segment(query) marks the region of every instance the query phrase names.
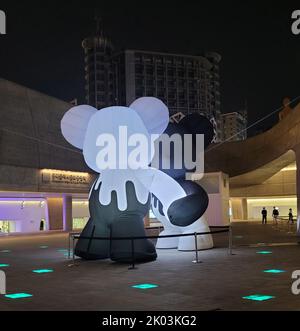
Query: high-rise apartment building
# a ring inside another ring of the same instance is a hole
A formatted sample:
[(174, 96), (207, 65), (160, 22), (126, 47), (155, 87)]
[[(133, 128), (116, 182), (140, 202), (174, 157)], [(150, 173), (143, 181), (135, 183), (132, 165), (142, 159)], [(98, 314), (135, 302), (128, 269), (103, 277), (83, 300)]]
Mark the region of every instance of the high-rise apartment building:
[(166, 103), (172, 116), (178, 113), (185, 115), (193, 113), (203, 114), (213, 122), (217, 136), (216, 141), (221, 140), (221, 131), (222, 125), (221, 120), (219, 70), (220, 55), (212, 52), (199, 56), (135, 50), (126, 50), (114, 53), (112, 45), (101, 33), (95, 37), (87, 38), (82, 42), (85, 50), (86, 94), (87, 103), (100, 109), (112, 105), (129, 105), (137, 98), (144, 96), (154, 96)]
[(212, 113), (212, 120), (216, 121), (215, 126), (217, 129), (217, 134), (216, 141), (220, 141), (222, 137), (222, 124), (221, 109), (220, 86), (220, 71), (219, 64), (221, 60), (221, 55), (215, 52), (205, 52), (205, 56), (210, 62), (212, 66), (210, 70), (211, 75), (210, 80), (211, 85), (209, 90), (211, 94), (210, 98)]
[(98, 32), (95, 37), (90, 37), (83, 40), (82, 44), (85, 54), (85, 78), (86, 84), (85, 88), (86, 92), (86, 103), (99, 109), (116, 104), (115, 95), (115, 78), (114, 69), (112, 61), (113, 47), (110, 41), (104, 37), (102, 33)]
[(247, 139), (247, 111), (245, 110), (246, 111), (234, 112), (222, 114), (222, 122), (223, 128), (222, 133), (223, 131), (222, 140), (225, 141), (236, 141), (243, 140)]

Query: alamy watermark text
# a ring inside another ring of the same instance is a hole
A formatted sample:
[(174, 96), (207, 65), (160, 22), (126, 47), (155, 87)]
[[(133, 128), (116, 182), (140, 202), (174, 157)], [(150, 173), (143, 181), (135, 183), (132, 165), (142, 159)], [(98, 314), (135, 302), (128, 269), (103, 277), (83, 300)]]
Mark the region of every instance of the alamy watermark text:
[(295, 35), (299, 35), (300, 33), (300, 9), (298, 10), (294, 10), (291, 16), (291, 17), (293, 21), (291, 28), (293, 34)]
[(6, 15), (4, 11), (0, 10), (0, 34), (6, 34)]

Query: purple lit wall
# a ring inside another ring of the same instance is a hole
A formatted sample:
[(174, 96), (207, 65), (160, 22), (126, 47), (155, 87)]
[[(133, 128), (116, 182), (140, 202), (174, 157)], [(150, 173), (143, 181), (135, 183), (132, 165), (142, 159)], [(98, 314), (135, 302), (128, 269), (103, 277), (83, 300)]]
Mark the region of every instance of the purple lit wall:
[(48, 227), (48, 216), (46, 202), (42, 199), (31, 199), (9, 198), (11, 199), (4, 198), (0, 198), (0, 221), (11, 221), (15, 223), (15, 231), (27, 233), (40, 231), (40, 223), (41, 219), (45, 219), (45, 224), (46, 230)]

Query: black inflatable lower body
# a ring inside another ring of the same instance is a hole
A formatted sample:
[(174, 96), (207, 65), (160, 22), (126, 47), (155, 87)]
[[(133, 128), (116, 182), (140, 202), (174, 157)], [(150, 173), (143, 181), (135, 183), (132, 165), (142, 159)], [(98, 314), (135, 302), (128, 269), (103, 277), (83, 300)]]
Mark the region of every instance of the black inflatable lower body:
[[(117, 221), (110, 227), (102, 226), (90, 219), (82, 233), (75, 247), (75, 255), (87, 260), (107, 259), (109, 258), (114, 261), (129, 263), (133, 261), (138, 262), (146, 262), (155, 260), (157, 256), (154, 244), (149, 239), (135, 239), (132, 244), (132, 240), (112, 240), (84, 239), (84, 237), (90, 238), (97, 237), (113, 238), (114, 237), (139, 237), (146, 236), (143, 226), (143, 222), (139, 219), (123, 220), (121, 219)], [(134, 227), (134, 231), (132, 231), (132, 227)]]
[[(106, 206), (102, 206), (99, 202), (98, 191), (93, 192), (90, 199), (90, 211), (91, 217), (81, 234), (75, 248), (75, 255), (87, 260), (105, 259), (109, 258), (114, 261), (127, 263), (136, 262), (147, 262), (155, 260), (157, 256), (154, 244), (149, 239), (137, 239), (133, 241), (128, 239), (114, 240), (113, 237), (142, 237), (146, 236), (143, 219), (149, 209), (149, 202), (145, 205), (140, 204), (137, 200), (135, 194), (133, 183), (127, 183), (126, 187), (128, 200), (128, 209), (124, 212), (120, 212), (117, 208), (116, 196), (113, 195), (110, 205)], [(109, 238), (106, 240), (92, 239), (96, 237)]]

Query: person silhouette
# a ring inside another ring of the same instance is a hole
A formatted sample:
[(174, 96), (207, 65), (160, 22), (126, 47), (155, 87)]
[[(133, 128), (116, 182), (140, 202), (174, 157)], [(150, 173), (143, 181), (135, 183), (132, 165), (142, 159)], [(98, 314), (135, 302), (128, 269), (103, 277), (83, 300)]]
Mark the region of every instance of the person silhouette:
[(265, 207), (264, 206), (261, 212), (262, 216), (262, 224), (267, 224), (267, 211)]
[(273, 218), (273, 221), (277, 226), (278, 222), (279, 212), (278, 207), (277, 209), (274, 205), (272, 214)]
[(41, 220), (40, 223), (40, 231), (44, 231), (44, 220)]
[(292, 208), (289, 209), (289, 214), (288, 215), (289, 219), (288, 222), (292, 224), (294, 223), (293, 217)]

